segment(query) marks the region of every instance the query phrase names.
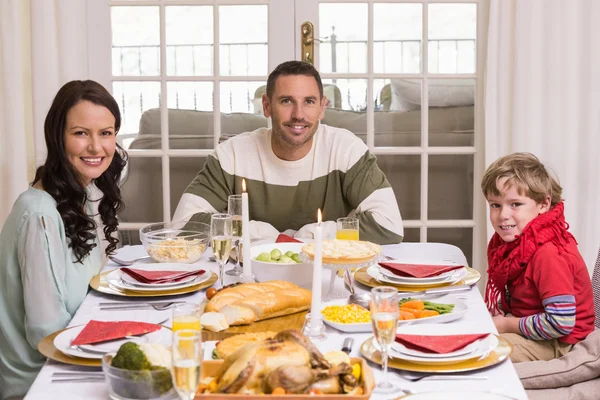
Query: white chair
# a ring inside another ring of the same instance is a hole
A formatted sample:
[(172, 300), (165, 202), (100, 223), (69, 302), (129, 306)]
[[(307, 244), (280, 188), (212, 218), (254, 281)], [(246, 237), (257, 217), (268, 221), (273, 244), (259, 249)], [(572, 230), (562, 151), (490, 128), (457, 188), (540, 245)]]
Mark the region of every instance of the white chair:
[(595, 326), (600, 329), (600, 249), (599, 247), (598, 255), (593, 272), (592, 279), (592, 286), (594, 298), (594, 309), (596, 317), (595, 322)]

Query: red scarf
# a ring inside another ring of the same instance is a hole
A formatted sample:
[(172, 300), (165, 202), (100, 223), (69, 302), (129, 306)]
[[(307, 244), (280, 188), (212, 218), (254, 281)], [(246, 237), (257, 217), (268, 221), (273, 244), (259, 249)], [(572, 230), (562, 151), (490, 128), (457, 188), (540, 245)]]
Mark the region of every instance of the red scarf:
[(522, 233), (512, 242), (506, 242), (495, 232), (488, 246), (488, 281), (485, 293), (485, 301), (489, 310), (493, 315), (500, 311), (499, 306), (499, 298), (505, 311), (510, 312), (510, 307), (506, 300), (505, 289), (508, 282), (512, 282), (520, 277), (538, 248), (550, 241), (560, 249), (564, 249), (570, 239), (575, 240), (573, 236), (567, 231), (568, 227), (564, 217), (564, 202), (559, 202), (552, 209), (539, 215), (526, 226)]

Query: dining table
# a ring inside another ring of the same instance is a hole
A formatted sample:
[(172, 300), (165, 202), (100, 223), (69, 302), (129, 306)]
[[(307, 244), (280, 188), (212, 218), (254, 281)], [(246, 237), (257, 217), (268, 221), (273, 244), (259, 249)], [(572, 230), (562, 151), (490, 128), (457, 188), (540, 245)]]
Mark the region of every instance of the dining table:
[[(388, 379), (398, 389), (392, 393), (381, 394), (375, 393), (370, 397), (375, 400), (398, 399), (404, 395), (440, 391), (448, 392), (461, 391), (467, 393), (464, 398), (478, 399), (485, 393), (502, 396), (507, 399), (527, 399), (526, 393), (509, 358), (502, 362), (485, 369), (461, 373), (459, 381), (450, 375), (437, 375), (435, 380), (427, 378), (416, 380), (404, 371), (389, 368)], [(54, 373), (73, 371), (101, 371), (101, 367), (87, 367), (65, 364), (48, 359), (25, 397), (26, 400), (59, 399), (109, 399), (107, 384), (103, 381), (85, 382), (68, 382), (52, 383)], [(139, 310), (108, 311), (100, 310), (99, 303), (128, 301), (132, 304), (157, 300), (144, 297), (121, 297), (90, 290), (80, 307), (70, 322), (69, 327), (85, 324), (92, 319), (107, 321), (135, 320), (164, 321), (164, 326), (171, 327), (171, 309), (157, 310), (151, 308)], [(457, 246), (439, 243), (402, 243), (382, 246), (382, 253), (391, 258), (430, 259), (450, 259), (467, 264), (465, 256)], [(463, 328), (465, 332), (478, 332), (485, 331), (498, 334), (477, 286), (473, 285), (470, 290), (448, 295), (458, 297), (469, 307), (463, 318), (447, 323)], [(354, 339), (350, 357), (361, 357), (361, 345), (373, 336), (373, 332), (355, 333), (344, 333), (326, 325), (325, 338), (314, 340), (314, 344), (323, 352), (341, 349), (346, 338), (350, 337)], [(340, 303), (340, 299), (329, 299), (327, 295), (329, 288), (335, 286), (338, 293), (345, 290), (343, 279), (334, 274), (322, 273), (323, 305)], [(116, 254), (121, 259), (129, 260), (146, 255), (144, 248), (138, 245), (121, 247)], [(202, 303), (205, 299), (205, 289), (197, 292), (158, 299), (160, 301), (180, 301)], [(212, 253), (208, 248), (197, 263), (202, 269), (218, 272), (218, 264), (209, 260)], [(383, 378), (382, 367), (369, 361), (376, 383)], [(210, 359), (215, 342), (207, 341), (205, 345), (204, 358)], [(117, 264), (109, 260), (104, 267), (104, 271), (118, 268)], [(356, 283), (355, 292), (370, 291), (369, 287)], [(236, 277), (225, 275), (225, 284), (236, 282)], [(336, 280), (331, 286), (330, 278)]]

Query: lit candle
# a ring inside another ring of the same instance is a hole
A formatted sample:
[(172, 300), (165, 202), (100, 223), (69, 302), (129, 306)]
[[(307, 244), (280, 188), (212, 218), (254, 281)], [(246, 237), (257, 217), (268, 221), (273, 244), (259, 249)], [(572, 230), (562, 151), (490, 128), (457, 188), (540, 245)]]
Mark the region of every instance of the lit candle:
[(322, 219), (321, 210), (318, 208), (318, 224), (315, 230), (315, 248), (313, 264), (312, 298), (311, 309), (311, 328), (316, 330), (321, 325), (322, 317), (320, 310), (321, 306), (321, 301), (322, 281), (321, 277), (322, 265), (322, 251), (323, 229), (321, 225)]
[(242, 181), (242, 191), (243, 189), (242, 198), (242, 248), (243, 270), (243, 274), (242, 278), (243, 282), (252, 282), (250, 239), (249, 214), (249, 205), (248, 194), (246, 191), (246, 183), (244, 178)]

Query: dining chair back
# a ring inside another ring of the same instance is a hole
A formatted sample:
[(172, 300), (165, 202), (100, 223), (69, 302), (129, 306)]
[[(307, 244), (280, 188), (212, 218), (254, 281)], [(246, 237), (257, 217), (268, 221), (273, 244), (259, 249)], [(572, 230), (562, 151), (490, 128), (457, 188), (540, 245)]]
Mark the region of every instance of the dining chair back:
[(595, 326), (600, 329), (600, 249), (599, 247), (598, 255), (593, 272), (592, 279), (592, 285), (594, 300), (594, 310), (596, 318), (595, 321)]

